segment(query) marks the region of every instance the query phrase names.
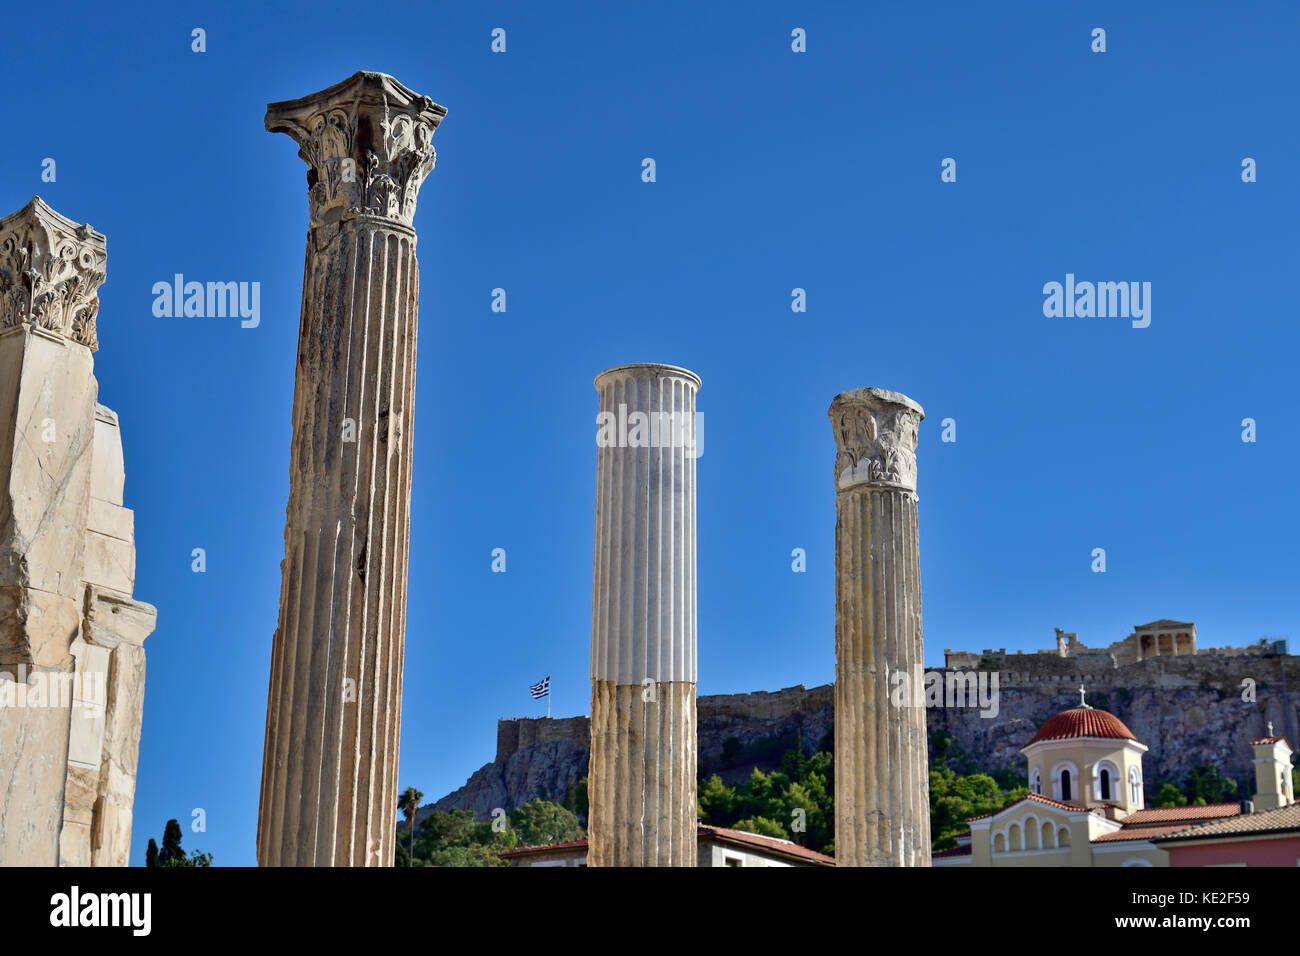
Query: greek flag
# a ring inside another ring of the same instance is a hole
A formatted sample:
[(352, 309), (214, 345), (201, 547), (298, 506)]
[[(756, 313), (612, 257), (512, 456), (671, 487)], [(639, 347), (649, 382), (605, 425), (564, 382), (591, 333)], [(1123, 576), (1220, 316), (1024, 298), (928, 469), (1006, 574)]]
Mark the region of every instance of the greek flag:
[(543, 697), (549, 697), (550, 689), (549, 690), (550, 679), (549, 675), (542, 681), (529, 687), (533, 699), (540, 699)]

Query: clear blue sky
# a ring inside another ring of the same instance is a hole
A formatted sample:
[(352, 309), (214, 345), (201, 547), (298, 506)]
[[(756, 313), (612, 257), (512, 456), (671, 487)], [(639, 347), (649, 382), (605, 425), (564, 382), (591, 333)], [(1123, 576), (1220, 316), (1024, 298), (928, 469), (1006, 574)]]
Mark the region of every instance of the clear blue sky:
[[(362, 69), (384, 71), (448, 108), (417, 214), (422, 287), (401, 783), (441, 797), (493, 756), (496, 718), (545, 713), (526, 689), (549, 672), (556, 716), (588, 713), (596, 372), (627, 361), (681, 364), (700, 374), (708, 444), (699, 468), (699, 693), (712, 695), (833, 680), (833, 442), (826, 409), (837, 391), (871, 384), (904, 392), (926, 407), (918, 457), (926, 662), (940, 664), (943, 648), (1046, 647), (1057, 625), (1101, 646), (1160, 616), (1197, 621), (1203, 645), (1295, 633), (1300, 429), (1295, 389), (1300, 17), (1294, 4), (880, 4), (539, 4), (315, 4), (194, 7), (15, 6), (1, 74), (11, 109), (0, 169), (0, 213), (16, 210), (34, 194), (109, 237), (96, 366), (102, 401), (120, 413), (138, 548), (136, 597), (154, 603), (132, 861), (172, 816), (218, 864), (252, 864), (271, 642), (277, 616), (307, 198), (294, 143), (262, 131), (265, 103), (309, 94)], [(180, 272), (193, 280), (260, 281), (262, 323), (153, 317), (151, 286)], [(1044, 317), (1042, 286), (1069, 273), (1083, 280), (1152, 282), (1152, 323)], [(489, 52), (492, 28), (507, 29), (507, 53)], [(508, 313), (490, 312), (492, 288), (507, 289)], [(508, 573), (490, 573), (494, 547), (507, 548)], [(792, 548), (807, 549), (808, 573), (791, 573)], [(1107, 53), (1090, 52), (1092, 28), (1107, 29)], [(207, 30), (207, 53), (191, 53), (191, 28)], [(939, 182), (944, 157), (957, 159), (957, 183)], [(1258, 161), (1258, 183), (1241, 182), (1242, 158)], [(1241, 442), (1242, 418), (1258, 421), (1258, 443)], [(187, 831), (193, 808), (206, 810), (207, 832)], [(807, 289), (807, 314), (790, 311), (794, 287)], [(1093, 548), (1106, 548), (1107, 573), (1090, 572)], [(657, 183), (641, 182), (642, 158), (657, 160)], [(207, 549), (207, 573), (190, 571), (194, 547)], [(57, 160), (57, 182), (39, 181), (44, 157)], [(790, 51), (793, 28), (807, 30), (807, 53)], [(958, 441), (940, 442), (940, 420), (952, 417)]]

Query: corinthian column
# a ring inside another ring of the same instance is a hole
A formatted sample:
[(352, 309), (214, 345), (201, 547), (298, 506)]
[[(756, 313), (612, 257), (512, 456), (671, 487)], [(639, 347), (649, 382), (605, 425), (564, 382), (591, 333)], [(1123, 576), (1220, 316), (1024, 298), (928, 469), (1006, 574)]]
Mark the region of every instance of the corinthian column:
[(695, 397), (701, 381), (688, 370), (665, 365), (643, 364), (611, 368), (594, 379), (599, 397), (591, 672), (592, 688), (588, 864), (592, 866), (696, 866), (697, 829), (696, 776), (696, 590)]
[(923, 663), (921, 601), (919, 572), (915, 450), (923, 409), (904, 395), (874, 387), (839, 393), (828, 409), (836, 442), (836, 562), (835, 847), (838, 866), (928, 866), (930, 862), (928, 775), (924, 701), (912, 698)]
[(310, 212), (293, 410), (293, 429), (280, 610), (273, 646), (258, 830), (258, 860), (261, 865), (393, 865), (408, 555), (409, 510), (418, 295), (413, 217), (419, 188), (436, 161), (430, 138), (447, 111), (383, 74), (361, 72), (308, 98), (268, 105), (265, 128), (293, 136), (306, 163)]

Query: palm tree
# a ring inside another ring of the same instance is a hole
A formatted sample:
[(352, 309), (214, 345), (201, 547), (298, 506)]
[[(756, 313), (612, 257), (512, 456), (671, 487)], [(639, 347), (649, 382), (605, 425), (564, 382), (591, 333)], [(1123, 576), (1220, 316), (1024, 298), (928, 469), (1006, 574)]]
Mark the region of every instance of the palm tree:
[(401, 795), (399, 799), (399, 808), (407, 822), (410, 833), (410, 853), (412, 864), (414, 866), (414, 854), (413, 850), (415, 826), (415, 818), (420, 802), (424, 794), (415, 787), (408, 787)]

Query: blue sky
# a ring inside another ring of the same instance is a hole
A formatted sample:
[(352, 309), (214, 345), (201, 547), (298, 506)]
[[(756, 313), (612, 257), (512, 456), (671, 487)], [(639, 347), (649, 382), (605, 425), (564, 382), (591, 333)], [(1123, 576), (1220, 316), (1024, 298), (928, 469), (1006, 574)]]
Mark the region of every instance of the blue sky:
[[(383, 71), (448, 108), (416, 218), (422, 276), (401, 782), (441, 797), (493, 756), (496, 718), (545, 713), (526, 691), (549, 672), (556, 716), (588, 713), (597, 371), (645, 360), (686, 366), (700, 375), (708, 442), (698, 470), (699, 693), (712, 695), (833, 680), (833, 442), (826, 412), (837, 391), (871, 384), (904, 392), (926, 408), (918, 455), (926, 663), (941, 664), (943, 648), (1042, 648), (1059, 625), (1094, 647), (1124, 638), (1135, 624), (1165, 616), (1197, 622), (1203, 647), (1290, 634), (1298, 621), (1295, 493), (1300, 427), (1294, 390), (1299, 143), (1293, 118), (1300, 39), (1294, 3), (1260, 3), (1240, 12), (1209, 4), (871, 4), (494, 4), (484, 9), (428, 2), (371, 9), (339, 4), (232, 5), (16, 7), (7, 13), (11, 43), (0, 71), (13, 106), (0, 166), (0, 214), (36, 195), (109, 237), (96, 366), (101, 401), (120, 413), (138, 548), (136, 598), (154, 603), (132, 861), (169, 818), (205, 809), (207, 830), (186, 837), (222, 865), (253, 865), (269, 660), (277, 614), (306, 213), (305, 168), (289, 138), (263, 132), (265, 103), (309, 94), (362, 69)], [(1080, 280), (1151, 282), (1152, 323), (1044, 317), (1042, 285), (1070, 273)], [(193, 280), (261, 282), (261, 322), (153, 317), (151, 287), (178, 272)], [(957, 183), (939, 181), (943, 158), (957, 159)], [(1107, 52), (1090, 52), (1092, 28), (1107, 29)], [(494, 27), (507, 30), (507, 53), (489, 51)], [(1242, 158), (1257, 160), (1258, 182), (1241, 182)], [(206, 29), (207, 53), (191, 53), (192, 28)], [(495, 547), (507, 549), (507, 574), (490, 572)], [(495, 287), (507, 289), (507, 313), (489, 311)], [(794, 547), (807, 549), (807, 573), (790, 571)], [(807, 53), (790, 51), (793, 28), (807, 30)], [(790, 311), (793, 288), (807, 290), (807, 313)], [(57, 160), (57, 182), (40, 182), (43, 158)], [(957, 442), (940, 442), (942, 419), (956, 419)], [(1257, 420), (1258, 442), (1241, 442), (1244, 417)], [(191, 572), (193, 548), (207, 550), (207, 573)], [(656, 159), (657, 182), (641, 182), (642, 158)], [(1089, 570), (1095, 547), (1106, 548), (1106, 574)]]

